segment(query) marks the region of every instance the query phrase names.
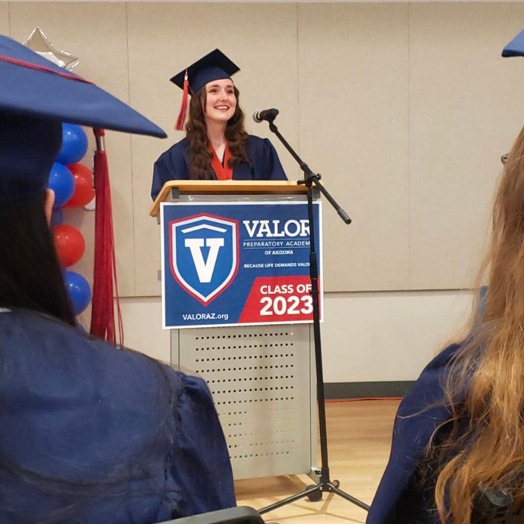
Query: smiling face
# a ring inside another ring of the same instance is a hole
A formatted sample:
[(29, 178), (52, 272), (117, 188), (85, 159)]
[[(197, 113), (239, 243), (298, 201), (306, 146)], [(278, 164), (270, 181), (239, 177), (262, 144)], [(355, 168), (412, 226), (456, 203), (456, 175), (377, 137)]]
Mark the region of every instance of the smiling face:
[(233, 82), (229, 79), (222, 79), (213, 81), (205, 85), (206, 93), (205, 115), (206, 123), (212, 122), (226, 123), (234, 116), (237, 105), (237, 100), (235, 95)]

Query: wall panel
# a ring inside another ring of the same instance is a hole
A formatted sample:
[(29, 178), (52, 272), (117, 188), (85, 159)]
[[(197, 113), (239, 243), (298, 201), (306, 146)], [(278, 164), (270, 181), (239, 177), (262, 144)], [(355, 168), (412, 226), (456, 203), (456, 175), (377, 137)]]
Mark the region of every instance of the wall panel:
[[(326, 319), (322, 327), (322, 339), (324, 375), (326, 383), (397, 381), (415, 380), (426, 365), (448, 341), (460, 339), (458, 332), (471, 313), (472, 292), (466, 291), (409, 291), (405, 292), (329, 293), (325, 298)], [(123, 300), (122, 307), (126, 329), (126, 345), (167, 362), (170, 357), (169, 332), (161, 329), (161, 302), (159, 297), (145, 298), (131, 298)]]
[(8, 2), (0, 2), (0, 34), (3, 34), (9, 36), (10, 29), (9, 28), (9, 7), (10, 7)]
[[(168, 81), (171, 76), (211, 49), (219, 46), (243, 69), (236, 77), (249, 132), (271, 137), (266, 124), (255, 125), (250, 116), (256, 109), (279, 107), (278, 127), (314, 170), (321, 171), (325, 184), (355, 221), (346, 227), (327, 204), (324, 213), (325, 282), (328, 292), (468, 288), (484, 242), (491, 198), (500, 168), (499, 156), (507, 151), (522, 122), (523, 60), (501, 60), (500, 49), (522, 28), (524, 3), (283, 3), (92, 3), (0, 2), (0, 31), (22, 42), (38, 24), (55, 45), (80, 57), (81, 65), (75, 70), (143, 112), (170, 132), (168, 141), (109, 132), (108, 145), (113, 193), (120, 290), (123, 296), (158, 295), (160, 288), (156, 278), (160, 255), (158, 225), (148, 217), (152, 165), (159, 154), (184, 135), (173, 130), (182, 92)], [(90, 248), (76, 269), (92, 278), (93, 213), (73, 210), (66, 212), (66, 222), (80, 227)], [(291, 179), (299, 176), (299, 170), (276, 138), (272, 140)]]
[[(59, 48), (79, 57), (80, 62), (75, 71), (124, 101), (128, 101), (128, 66), (125, 4), (111, 3), (96, 4), (82, 3), (11, 3), (11, 36), (19, 41), (25, 40), (35, 26), (40, 26), (52, 43)], [(112, 191), (120, 293), (124, 296), (135, 295), (133, 258), (134, 254), (133, 225), (133, 192), (131, 174), (130, 135), (108, 131), (107, 143)], [(79, 227), (85, 237), (88, 248), (82, 260), (73, 269), (92, 280), (94, 214), (83, 210), (71, 210), (66, 212), (65, 222)], [(86, 129), (91, 140), (91, 146), (84, 161), (88, 165), (92, 165), (91, 153), (93, 149), (92, 132)]]
[[(133, 137), (134, 209), (136, 232), (136, 252), (137, 294), (142, 295), (158, 294), (157, 270), (160, 265), (160, 233), (154, 220), (148, 217), (152, 166), (157, 157), (172, 144), (184, 137), (183, 133), (173, 131), (181, 98), (181, 90), (169, 81), (172, 76), (208, 52), (218, 47), (229, 56), (242, 70), (234, 77), (241, 94), (241, 104), (246, 114), (248, 131), (267, 137), (268, 132), (264, 125), (256, 126), (249, 117), (257, 109), (274, 106), (283, 110), (279, 120), (290, 142), (296, 144), (298, 133), (296, 5), (247, 5), (161, 4), (128, 4), (131, 103), (169, 132), (169, 139), (164, 141), (146, 140)], [(278, 145), (274, 142), (291, 177), (297, 170)]]
[(521, 30), (524, 11), (524, 4), (469, 4), (452, 3), (443, 5), (429, 4), (411, 5), (410, 10), (410, 238), (411, 289), (454, 289), (468, 287), (475, 276), (485, 241), (493, 192), (501, 167), (500, 156), (508, 150), (521, 125), (524, 112), (522, 93), (524, 82), (524, 64), (521, 60), (500, 58), (502, 48)]
[(327, 202), (324, 209), (324, 270), (326, 289), (330, 291), (355, 290), (402, 289), (408, 285), (408, 103), (407, 95), (408, 75), (408, 10), (405, 4), (394, 5), (334, 4), (332, 5), (299, 5), (299, 58), (300, 152), (313, 169), (321, 172), (325, 184), (354, 221), (349, 227), (345, 226)]

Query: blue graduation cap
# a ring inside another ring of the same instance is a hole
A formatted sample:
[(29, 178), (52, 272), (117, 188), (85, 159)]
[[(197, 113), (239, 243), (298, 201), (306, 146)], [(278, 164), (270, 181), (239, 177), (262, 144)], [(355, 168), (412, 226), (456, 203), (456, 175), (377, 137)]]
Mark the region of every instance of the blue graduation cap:
[(184, 88), (184, 82), (186, 77), (192, 92), (195, 93), (208, 83), (214, 80), (228, 79), (241, 69), (228, 58), (228, 57), (217, 48), (200, 59), (170, 79), (174, 83), (183, 90)]
[(524, 30), (523, 30), (503, 49), (502, 54), (503, 57), (507, 57), (524, 56)]
[(87, 80), (64, 70), (10, 38), (0, 35), (0, 201), (23, 199), (44, 192), (51, 168), (60, 150), (62, 137), (62, 122), (166, 138), (164, 131), (125, 104)]
[(181, 107), (176, 126), (176, 130), (182, 130), (187, 112), (188, 98), (189, 89), (193, 95), (208, 83), (217, 80), (228, 79), (241, 69), (234, 63), (223, 53), (217, 48), (200, 59), (170, 79), (171, 81), (183, 90), (183, 97)]

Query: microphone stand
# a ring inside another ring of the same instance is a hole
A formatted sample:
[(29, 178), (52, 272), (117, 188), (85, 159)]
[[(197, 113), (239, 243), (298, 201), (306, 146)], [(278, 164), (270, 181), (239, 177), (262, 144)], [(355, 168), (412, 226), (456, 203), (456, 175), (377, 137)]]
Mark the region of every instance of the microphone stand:
[(268, 119), (270, 129), (278, 138), (297, 162), (304, 174), (304, 180), (299, 181), (298, 184), (305, 184), (307, 188), (308, 214), (310, 227), (310, 267), (311, 291), (313, 306), (313, 318), (317, 389), (321, 459), (321, 467), (320, 478), (317, 484), (308, 487), (303, 491), (259, 510), (260, 515), (306, 497), (313, 502), (322, 500), (322, 492), (334, 493), (365, 510), (369, 512), (369, 506), (361, 501), (339, 489), (340, 484), (338, 480), (331, 481), (329, 468), (324, 386), (320, 326), (318, 275), (317, 256), (315, 244), (315, 228), (313, 208), (313, 187), (317, 188), (335, 209), (343, 221), (349, 225), (352, 221), (345, 211), (340, 207), (327, 190), (320, 182), (321, 174), (315, 174), (293, 149), (280, 133), (274, 122), (276, 115), (270, 115)]

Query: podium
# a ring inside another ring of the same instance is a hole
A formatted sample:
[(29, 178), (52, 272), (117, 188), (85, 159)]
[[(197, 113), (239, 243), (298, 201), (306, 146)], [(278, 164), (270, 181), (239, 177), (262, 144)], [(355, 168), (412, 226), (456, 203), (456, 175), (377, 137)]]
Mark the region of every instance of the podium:
[[(316, 483), (319, 474), (316, 465), (317, 435), (317, 410), (313, 332), (311, 323), (281, 323), (268, 325), (242, 325), (171, 329), (171, 362), (174, 367), (189, 374), (199, 375), (206, 380), (213, 395), (229, 449), (235, 479), (297, 474), (309, 474)], [(173, 206), (210, 206), (219, 203), (239, 205), (247, 203), (306, 204), (306, 187), (290, 181), (205, 181), (179, 180), (166, 183), (151, 208), (150, 215), (160, 220), (162, 203)], [(169, 226), (166, 221), (163, 225), (164, 230)], [(166, 232), (161, 231), (164, 240)]]

